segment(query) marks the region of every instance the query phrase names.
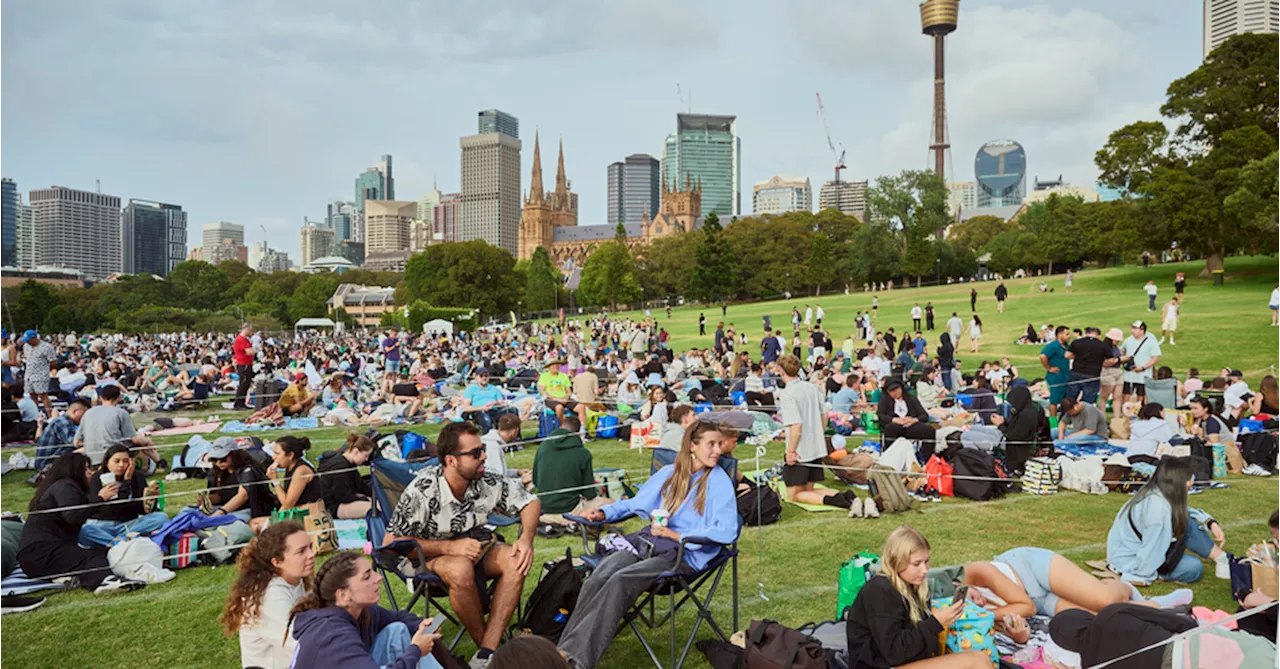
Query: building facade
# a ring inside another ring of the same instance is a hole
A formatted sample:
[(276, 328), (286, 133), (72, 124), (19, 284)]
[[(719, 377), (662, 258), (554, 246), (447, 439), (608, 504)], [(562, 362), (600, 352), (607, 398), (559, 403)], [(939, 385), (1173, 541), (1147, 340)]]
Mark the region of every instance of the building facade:
[(354, 318), (361, 327), (375, 327), (379, 324), (382, 314), (395, 309), (394, 296), (395, 289), (390, 287), (372, 286), (353, 284), (340, 284), (328, 303), (330, 310), (342, 310)]
[(702, 206), (704, 211), (717, 213), (723, 219), (741, 215), (740, 175), (741, 171), (741, 141), (736, 132), (736, 115), (677, 114), (677, 131), (665, 140), (661, 169), (663, 180), (666, 184), (699, 183), (703, 193)]
[(611, 164), (608, 168), (608, 200), (607, 221), (611, 226), (620, 223), (625, 225), (642, 223), (659, 210), (661, 186), (661, 162), (646, 154), (633, 154), (624, 160)]
[(257, 271), (267, 273), (271, 273), (279, 271), (289, 271), (292, 267), (292, 262), (286, 253), (268, 248), (262, 255), (257, 266)]
[(185, 260), (187, 253), (187, 213), (178, 205), (135, 199), (131, 199), (122, 212), (122, 271), (127, 274), (149, 274), (164, 277), (179, 263)]
[(461, 219), (461, 193), (451, 193), (442, 195), (439, 203), (433, 210), (432, 228), (434, 241), (438, 243), (459, 241), (459, 230)]
[(977, 208), (977, 183), (972, 181), (964, 181), (962, 182), (948, 182), (948, 211), (953, 215), (959, 212)]
[(336, 250), (337, 254), (347, 259), (357, 266), (362, 266), (365, 260), (365, 246), (363, 242), (356, 242), (352, 240), (344, 240), (338, 243)]
[(1280, 33), (1280, 0), (1203, 0), (1203, 17), (1202, 58), (1207, 59), (1212, 50), (1234, 35), (1249, 33), (1264, 33), (1275, 34)]
[(478, 124), (477, 134), (484, 134), (499, 133), (515, 139), (519, 139), (519, 122), (517, 117), (496, 109), (478, 111)]
[(327, 205), (326, 223), (335, 233), (335, 243), (351, 239), (354, 231), (354, 219), (356, 212), (354, 202), (335, 200)]
[(491, 245), (506, 249), (514, 255), (518, 253), (519, 235), (521, 216), (521, 141), (500, 131), (461, 137), (461, 213), (457, 241), (483, 240)]
[(18, 264), (18, 211), (21, 201), (21, 197), (15, 182), (9, 178), (1, 178), (0, 183), (0, 266), (13, 267)]
[(1101, 202), (1101, 196), (1092, 188), (1087, 188), (1060, 181), (1051, 185), (1037, 188), (1027, 195), (1025, 202), (1029, 204), (1046, 200), (1052, 195), (1056, 195), (1060, 197), (1074, 197), (1079, 198), (1085, 202)]
[(217, 244), (225, 244), (229, 243), (243, 246), (245, 242), (244, 226), (223, 221), (205, 224), (202, 228), (202, 246), (206, 247)]
[(29, 205), (21, 202), (21, 193), (19, 193), (19, 201), (17, 207), (15, 242), (16, 262), (18, 267), (31, 268), (36, 267), (38, 261), (37, 240), (34, 229), (34, 209)]
[(121, 270), (121, 210), (120, 197), (56, 186), (31, 191), (30, 199), (34, 214), (34, 228), (37, 252), (37, 265), (80, 270), (86, 279), (92, 281), (101, 280)]
[(372, 271), (387, 272), (404, 272), (409, 258), (414, 254), (407, 250), (394, 251), (388, 250), (370, 252), (366, 254), (362, 268)]
[(202, 247), (199, 258), (188, 257), (188, 259), (200, 259), (211, 264), (218, 264), (225, 261), (232, 260), (248, 264), (248, 248), (242, 244), (224, 243), (219, 243)]
[(418, 200), (416, 219), (426, 221), (434, 221), (434, 208), (439, 205), (442, 195), (442, 193), (434, 186)]
[(385, 251), (407, 251), (410, 247), (410, 225), (416, 214), (418, 203), (411, 201), (377, 200), (366, 200), (364, 204), (366, 226), (365, 247), (367, 254)]
[(1027, 160), (1025, 150), (1018, 142), (1011, 140), (992, 140), (980, 147), (974, 160), (977, 203), (978, 208), (1018, 206), (1024, 201), (1026, 194), (1026, 178)]
[(311, 267), (315, 260), (333, 255), (336, 243), (336, 235), (334, 230), (325, 225), (310, 221), (306, 221), (300, 231), (300, 265), (305, 268)]
[(776, 175), (767, 180), (758, 182), (753, 186), (753, 214), (780, 214), (798, 211), (812, 212), (813, 203), (810, 179), (780, 175)]
[(376, 165), (367, 169), (356, 178), (355, 185), (355, 196), (350, 239), (362, 242), (365, 241), (365, 232), (364, 203), (366, 199), (385, 200), (394, 200), (395, 196), (392, 156), (388, 154), (384, 154)]
[(538, 247), (545, 247), (555, 265), (563, 267), (568, 260), (578, 267), (584, 266), (589, 255), (599, 245), (617, 238), (619, 225), (623, 227), (624, 243), (633, 250), (642, 244), (655, 238), (697, 229), (702, 226), (701, 207), (701, 188), (687, 178), (683, 189), (669, 189), (663, 186), (660, 195), (660, 209), (648, 220), (639, 223), (623, 224), (578, 225), (577, 203), (569, 190), (569, 182), (564, 172), (563, 151), (561, 147), (555, 191), (542, 192), (542, 176), (539, 145), (536, 136), (530, 192), (522, 212), (518, 259), (529, 259)]
[(868, 185), (867, 181), (837, 181), (832, 180), (825, 183), (820, 190), (819, 205), (819, 210), (835, 209), (847, 215), (853, 216), (865, 222), (867, 205), (866, 194)]
[(615, 225), (624, 221), (624, 182), (625, 162), (619, 161), (610, 164), (607, 168), (606, 220), (608, 224)]

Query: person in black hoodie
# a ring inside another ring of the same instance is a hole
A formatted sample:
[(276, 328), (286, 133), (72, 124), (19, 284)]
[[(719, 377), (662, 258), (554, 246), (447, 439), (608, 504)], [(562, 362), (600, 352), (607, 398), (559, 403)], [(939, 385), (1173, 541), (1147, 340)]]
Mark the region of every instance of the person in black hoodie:
[[(1132, 603), (1119, 603), (1105, 607), (1096, 616), (1084, 610), (1073, 609), (1060, 613), (1051, 619), (1049, 629), (1052, 640), (1063, 649), (1080, 654), (1082, 666), (1089, 667), (1118, 658), (1197, 627), (1197, 621), (1192, 617), (1169, 610), (1154, 608)], [(1161, 646), (1111, 665), (1115, 669), (1160, 669), (1166, 648)]]
[(1028, 459), (1033, 455), (1036, 449), (1036, 442), (1041, 433), (1040, 425), (1043, 415), (1038, 406), (1033, 402), (1029, 389), (1025, 386), (1016, 386), (1007, 394), (1007, 400), (1012, 408), (1012, 417), (1007, 419), (997, 413), (992, 416), (992, 423), (1000, 429), (1004, 437), (1004, 447), (1011, 476), (1020, 476)]
[(372, 490), (369, 481), (361, 476), (357, 468), (366, 464), (376, 445), (366, 436), (350, 432), (342, 449), (325, 454), (320, 461), (318, 468), (322, 498), (329, 513), (339, 519), (363, 519), (371, 507)]
[(885, 382), (877, 408), (877, 413), (882, 433), (886, 444), (899, 437), (904, 437), (910, 440), (935, 440), (935, 428), (929, 424), (929, 415), (915, 396), (908, 394), (902, 381), (897, 378), (889, 378)]
[(943, 608), (930, 610), (928, 579), (930, 547), (926, 538), (914, 528), (902, 524), (888, 536), (882, 554), (881, 572), (866, 582), (847, 611), (846, 624), (850, 669), (991, 669), (991, 659), (986, 653), (978, 651), (941, 655), (939, 636), (960, 618), (965, 605), (963, 600)]
[(72, 452), (60, 456), (53, 461), (29, 505), (29, 514), (23, 526), (17, 557), (19, 565), (28, 576), (37, 578), (71, 576), (77, 579), (80, 586), (99, 595), (141, 589), (146, 583), (115, 576), (110, 569), (105, 547), (82, 548), (77, 543), (82, 524), (101, 510), (103, 503), (114, 498), (119, 489), (115, 483), (109, 483), (100, 489), (95, 499), (89, 497), (89, 477), (93, 475), (89, 458), (82, 453)]
[[(424, 620), (406, 611), (388, 611), (378, 605), (382, 578), (361, 553), (343, 550), (330, 558), (317, 571), (314, 589), (295, 603), (290, 614), (290, 626), (297, 645), (291, 666), (300, 669), (323, 667), (335, 669), (417, 669), (422, 666), (456, 666), (456, 662), (448, 658), (438, 633), (427, 632), (431, 619)], [(422, 658), (429, 655), (437, 659), (437, 664), (422, 663)]]
[(939, 336), (940, 345), (936, 351), (938, 362), (938, 366), (941, 371), (941, 377), (944, 387), (949, 391), (954, 390), (953, 385), (953, 372), (955, 365), (955, 360), (954, 355), (955, 351), (954, 346), (949, 333), (945, 332)]

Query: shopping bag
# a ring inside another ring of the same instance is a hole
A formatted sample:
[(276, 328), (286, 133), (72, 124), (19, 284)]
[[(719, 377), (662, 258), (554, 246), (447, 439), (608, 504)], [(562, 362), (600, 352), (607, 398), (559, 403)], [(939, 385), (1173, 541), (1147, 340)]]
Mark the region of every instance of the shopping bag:
[(323, 501), (318, 500), (306, 506), (306, 514), (303, 519), (303, 526), (310, 536), (317, 555), (338, 551), (338, 539), (334, 520), (325, 507)]
[(943, 496), (954, 496), (954, 480), (952, 476), (954, 472), (953, 466), (936, 454), (931, 456), (925, 465), (925, 471), (927, 475), (928, 485), (936, 490)]
[(1275, 567), (1266, 567), (1255, 563), (1252, 567), (1252, 582), (1253, 588), (1260, 591), (1274, 599), (1280, 599), (1278, 592), (1280, 589), (1280, 571)]
[(1053, 459), (1046, 457), (1037, 457), (1026, 461), (1022, 483), (1024, 492), (1039, 495), (1049, 495), (1058, 493), (1058, 485), (1062, 477), (1061, 465)]
[(843, 619), (847, 608), (853, 604), (858, 593), (879, 567), (879, 557), (868, 551), (862, 551), (845, 561), (840, 568), (837, 609), (837, 619)]

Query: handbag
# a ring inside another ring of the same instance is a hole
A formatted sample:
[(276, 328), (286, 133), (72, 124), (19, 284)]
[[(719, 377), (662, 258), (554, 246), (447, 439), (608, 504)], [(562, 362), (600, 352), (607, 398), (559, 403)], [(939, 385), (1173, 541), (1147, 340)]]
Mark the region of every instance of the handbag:
[[(1000, 661), (999, 653), (995, 644), (994, 624), (995, 618), (993, 613), (966, 600), (962, 614), (952, 625), (943, 632), (945, 636), (945, 652), (949, 654), (973, 651), (985, 652), (991, 658), (993, 665), (998, 665)], [(933, 602), (933, 608), (944, 608), (952, 603), (952, 597)]]
[[(1165, 560), (1161, 566), (1157, 569), (1157, 573), (1161, 575), (1166, 575), (1172, 572), (1177, 565), (1186, 550), (1187, 543), (1189, 532), (1184, 532), (1181, 536), (1171, 543), (1166, 552)], [(1138, 529), (1132, 518), (1132, 505), (1127, 510), (1126, 516), (1131, 528), (1139, 541), (1143, 541), (1143, 535)]]
[(338, 541), (336, 529), (333, 518), (326, 509), (322, 500), (288, 509), (272, 511), (270, 524), (292, 520), (300, 523), (311, 538), (313, 547), (317, 555), (329, 553), (338, 550)]
[(837, 608), (837, 619), (843, 619), (847, 608), (853, 604), (859, 592), (878, 567), (880, 563), (879, 557), (868, 551), (862, 551), (845, 561), (840, 568)]
[(786, 627), (775, 621), (769, 620), (756, 620), (751, 622), (746, 639), (746, 669), (825, 669), (829, 666), (825, 651), (819, 641), (799, 631)]
[(1062, 467), (1056, 460), (1046, 457), (1036, 457), (1029, 459), (1026, 463), (1022, 481), (1023, 491), (1031, 494), (1042, 495), (1056, 494), (1058, 490), (1058, 485), (1062, 477)]

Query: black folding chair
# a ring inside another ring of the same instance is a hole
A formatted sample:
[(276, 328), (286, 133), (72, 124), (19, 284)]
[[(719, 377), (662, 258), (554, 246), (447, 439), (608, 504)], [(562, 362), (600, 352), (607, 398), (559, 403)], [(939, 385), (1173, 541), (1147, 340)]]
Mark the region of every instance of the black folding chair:
[[(665, 625), (669, 627), (670, 662), (667, 667), (679, 669), (689, 654), (701, 625), (705, 621), (722, 641), (729, 642), (729, 637), (716, 621), (710, 607), (726, 569), (731, 571), (733, 622), (731, 631), (739, 628), (737, 540), (738, 536), (729, 544), (717, 542), (705, 537), (682, 537), (675, 562), (683, 568), (683, 554), (689, 544), (720, 547), (719, 553), (701, 570), (694, 572), (681, 568), (661, 574), (626, 613), (619, 625), (619, 632), (627, 625), (632, 629), (657, 669), (665, 669), (653, 647), (646, 638), (640, 624), (651, 630)], [(606, 523), (590, 521), (583, 517), (566, 514), (565, 518), (578, 523), (582, 533), (584, 552), (580, 559), (593, 571), (603, 558), (588, 545), (588, 528), (597, 532)], [(676, 614), (687, 603), (691, 603), (695, 608), (697, 618), (678, 656), (677, 649)], [(656, 600), (663, 597), (669, 599), (665, 612), (657, 611)], [(618, 523), (633, 517), (648, 518), (643, 512), (612, 521)], [(699, 597), (698, 593), (706, 586), (705, 596)], [(738, 529), (740, 534), (742, 525), (740, 521)]]

